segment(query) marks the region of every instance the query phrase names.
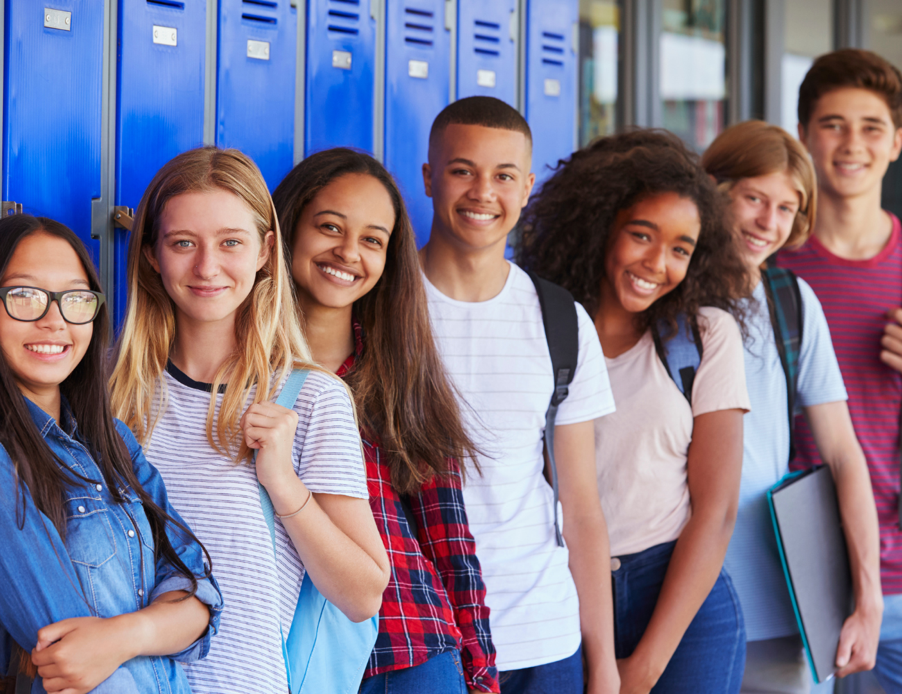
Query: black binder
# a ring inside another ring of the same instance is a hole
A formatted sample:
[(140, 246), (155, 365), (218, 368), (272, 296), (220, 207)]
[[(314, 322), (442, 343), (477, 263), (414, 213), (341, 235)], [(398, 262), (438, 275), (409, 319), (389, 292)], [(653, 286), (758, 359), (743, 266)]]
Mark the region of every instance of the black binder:
[(853, 597), (850, 567), (833, 478), (828, 466), (819, 466), (808, 470), (789, 474), (768, 491), (768, 501), (784, 573), (803, 642), (815, 682), (820, 683), (832, 678), (835, 671), (835, 659), (842, 626), (852, 610)]

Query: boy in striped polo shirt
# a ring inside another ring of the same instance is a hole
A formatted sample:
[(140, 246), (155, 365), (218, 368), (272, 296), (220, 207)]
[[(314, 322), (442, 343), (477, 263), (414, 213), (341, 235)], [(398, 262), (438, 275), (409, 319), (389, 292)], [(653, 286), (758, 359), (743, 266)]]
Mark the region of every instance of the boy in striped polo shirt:
[[(881, 208), (881, 184), (888, 167), (902, 152), (902, 73), (875, 53), (847, 48), (819, 57), (813, 64), (801, 86), (798, 105), (799, 137), (810, 153), (818, 179), (818, 205), (814, 233), (801, 249), (780, 253), (779, 264), (794, 271), (811, 285), (822, 303), (849, 398), (848, 403), (855, 430), (867, 460), (879, 518), (881, 553), (881, 581), (885, 604), (875, 673), (887, 692), (902, 692), (902, 531), (900, 527), (900, 411), (902, 407), (902, 232), (899, 219)], [(805, 418), (799, 417), (796, 424), (798, 451), (796, 465), (807, 466), (820, 460)]]
[(583, 661), (585, 657), (589, 694), (618, 694), (619, 680), (614, 654), (610, 567), (607, 532), (596, 487), (594, 419), (614, 411), (614, 402), (597, 333), (586, 311), (578, 303), (578, 359), (568, 397), (559, 405), (553, 442), (558, 471), (564, 547), (557, 543), (552, 490), (544, 478), (543, 439), (545, 416), (555, 386), (538, 294), (528, 274), (505, 259), (506, 238), (516, 224), (532, 188), (530, 128), (520, 114), (504, 102), (488, 97), (472, 97), (454, 102), (437, 116), (430, 135), (429, 162), (423, 168), (426, 192), (433, 200), (434, 214), (430, 240), (420, 253), (434, 335), (446, 368), (462, 400), (467, 427), (480, 452), (478, 473), (471, 465), (463, 493), (482, 570), (502, 694), (583, 694)]

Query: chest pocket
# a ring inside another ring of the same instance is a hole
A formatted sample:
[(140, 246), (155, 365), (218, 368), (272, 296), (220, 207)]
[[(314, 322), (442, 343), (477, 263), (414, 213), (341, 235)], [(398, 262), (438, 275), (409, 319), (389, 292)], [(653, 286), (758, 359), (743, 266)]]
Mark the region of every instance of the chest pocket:
[(110, 561), (116, 556), (117, 548), (115, 537), (112, 529), (109, 511), (98, 501), (91, 498), (70, 498), (66, 503), (67, 529), (66, 546), (73, 563), (92, 568), (99, 568)]

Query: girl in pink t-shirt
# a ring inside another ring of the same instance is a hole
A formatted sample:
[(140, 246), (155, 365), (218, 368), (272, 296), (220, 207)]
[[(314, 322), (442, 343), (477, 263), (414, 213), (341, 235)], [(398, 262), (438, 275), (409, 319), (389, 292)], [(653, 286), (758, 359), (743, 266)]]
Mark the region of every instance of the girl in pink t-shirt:
[[(641, 131), (601, 139), (577, 153), (549, 179), (526, 213), (519, 260), (522, 265), (568, 289), (593, 317), (606, 358), (618, 412), (596, 421), (596, 454), (599, 490), (610, 533), (614, 594), (616, 651), (623, 692), (729, 694), (740, 690), (745, 658), (745, 629), (738, 598), (722, 565), (735, 520), (742, 458), (742, 417), (749, 407), (746, 391), (741, 333), (731, 313), (741, 315), (738, 299), (748, 293), (748, 275), (731, 233), (723, 223), (723, 201), (696, 159), (675, 136), (663, 132)], [(693, 326), (692, 334), (677, 337), (701, 355), (691, 388), (679, 388), (662, 360), (669, 346), (676, 344), (677, 318)]]

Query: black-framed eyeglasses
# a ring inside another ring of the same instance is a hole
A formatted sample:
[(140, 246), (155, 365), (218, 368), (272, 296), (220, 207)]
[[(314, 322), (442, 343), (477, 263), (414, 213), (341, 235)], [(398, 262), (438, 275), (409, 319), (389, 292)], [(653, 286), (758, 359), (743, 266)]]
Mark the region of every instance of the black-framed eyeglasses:
[(31, 322), (38, 321), (46, 315), (55, 300), (58, 304), (61, 315), (66, 322), (77, 325), (90, 323), (98, 316), (100, 308), (105, 300), (104, 294), (90, 290), (68, 290), (60, 292), (52, 292), (40, 288), (23, 286), (0, 287), (0, 297), (9, 316), (18, 321)]

